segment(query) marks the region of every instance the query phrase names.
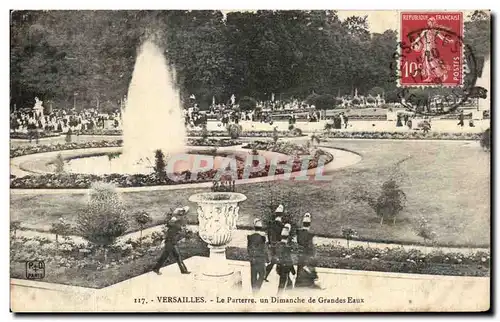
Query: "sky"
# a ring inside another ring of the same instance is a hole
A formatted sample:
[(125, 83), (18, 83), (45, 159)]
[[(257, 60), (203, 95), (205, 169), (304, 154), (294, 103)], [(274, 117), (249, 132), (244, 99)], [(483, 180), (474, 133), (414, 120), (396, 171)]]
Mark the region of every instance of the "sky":
[[(399, 12), (392, 10), (365, 10), (361, 11), (351, 10), (338, 10), (337, 13), (340, 19), (343, 20), (350, 16), (356, 15), (357, 16), (368, 16), (369, 30), (373, 33), (382, 33), (386, 30), (390, 29), (397, 30), (399, 25)], [(464, 11), (464, 21), (467, 17), (473, 11)], [(225, 13), (238, 10), (221, 10)], [(409, 11), (424, 11), (422, 10), (406, 10)]]

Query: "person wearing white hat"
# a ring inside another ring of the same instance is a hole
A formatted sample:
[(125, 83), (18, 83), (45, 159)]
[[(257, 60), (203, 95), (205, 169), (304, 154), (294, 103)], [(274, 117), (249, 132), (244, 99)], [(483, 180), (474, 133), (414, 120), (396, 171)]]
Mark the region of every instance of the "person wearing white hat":
[(173, 257), (176, 261), (182, 274), (188, 274), (190, 273), (184, 263), (181, 255), (178, 248), (177, 243), (184, 237), (183, 230), (183, 224), (181, 218), (186, 214), (190, 207), (184, 207), (175, 209), (172, 213), (172, 217), (168, 220), (167, 225), (168, 228), (165, 239), (165, 245), (161, 255), (153, 269), (156, 274), (161, 275), (160, 269), (169, 257)]
[(294, 276), (296, 273), (291, 254), (291, 248), (289, 244), (290, 236), (291, 224), (285, 224), (282, 230), (281, 235), (281, 240), (277, 247), (278, 261), (277, 270), (279, 277), (278, 293), (282, 293), (284, 289), (293, 289), (293, 283), (290, 277), (291, 272)]
[(255, 232), (247, 236), (247, 250), (249, 257), (250, 263), (251, 283), (252, 289), (255, 294), (260, 290), (265, 277), (266, 271), (266, 263), (269, 262), (267, 245), (266, 244), (266, 239), (263, 233), (263, 225), (261, 219), (255, 219), (254, 222)]
[(270, 223), (267, 231), (268, 237), (268, 242), (271, 255), (271, 259), (270, 263), (266, 267), (266, 272), (265, 279), (266, 283), (269, 275), (273, 268), (277, 263), (276, 245), (281, 239), (281, 232), (284, 226), (282, 219), (281, 214), (283, 210), (283, 206), (281, 205), (275, 210), (281, 209), (281, 212), (276, 212), (276, 215), (274, 221)]
[(275, 211), (276, 215), (281, 214), (284, 212), (284, 207), (281, 203), (276, 209)]
[(310, 232), (311, 218), (311, 213), (305, 213), (302, 222), (302, 227), (297, 232), (297, 241), (299, 248), (297, 273), (297, 277), (295, 283), (295, 287), (309, 287), (316, 288), (318, 277), (314, 265), (314, 245), (313, 241), (314, 235)]

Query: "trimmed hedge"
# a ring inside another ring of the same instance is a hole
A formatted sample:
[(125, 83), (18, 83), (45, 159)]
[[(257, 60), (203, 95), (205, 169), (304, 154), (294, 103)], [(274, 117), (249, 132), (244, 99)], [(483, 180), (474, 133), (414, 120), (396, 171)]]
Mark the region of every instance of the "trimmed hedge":
[[(65, 150), (83, 149), (94, 148), (117, 147), (122, 146), (124, 140), (107, 141), (100, 141), (80, 142), (76, 143), (74, 142), (62, 144), (28, 146), (21, 146), (10, 149), (10, 157), (17, 157), (30, 154), (51, 152)], [(240, 141), (228, 139), (206, 139), (190, 138), (187, 142), (187, 146), (203, 146), (222, 147), (233, 146), (242, 144), (242, 142)]]
[[(452, 253), (434, 252), (425, 254), (417, 250), (405, 250), (401, 248), (388, 248), (384, 249), (357, 247), (350, 249), (333, 245), (327, 245), (323, 246), (316, 246), (316, 253), (314, 259), (316, 263), (317, 267), (371, 271), (406, 273), (440, 275), (471, 276), (489, 276), (490, 266), (490, 257), (488, 253), (484, 252), (479, 252), (469, 255), (465, 255), (461, 253)], [(248, 255), (245, 249), (233, 247), (227, 247), (227, 259), (249, 261)], [(297, 262), (297, 252), (294, 251), (292, 257), (296, 265)]]
[[(28, 140), (30, 139), (35, 140), (36, 139), (36, 135), (37, 134), (33, 133), (13, 132), (15, 133), (10, 133), (10, 138), (13, 139), (21, 139)], [(62, 134), (59, 133), (49, 132), (40, 131), (39, 133), (38, 131), (38, 137), (39, 139), (43, 138), (54, 137), (58, 137)]]
[(480, 140), (481, 136), (481, 133), (447, 133), (433, 132), (425, 133), (416, 131), (400, 132), (386, 132), (364, 131), (354, 132), (335, 131), (331, 132), (324, 132), (323, 136), (327, 138), (366, 139), (395, 139), (430, 140)]

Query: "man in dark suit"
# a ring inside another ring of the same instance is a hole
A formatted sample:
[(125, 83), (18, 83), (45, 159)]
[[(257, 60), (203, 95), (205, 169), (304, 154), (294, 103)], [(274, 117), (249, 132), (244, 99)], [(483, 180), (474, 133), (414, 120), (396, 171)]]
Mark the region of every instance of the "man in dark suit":
[(268, 239), (269, 247), (271, 255), (271, 259), (270, 263), (266, 266), (266, 270), (265, 281), (267, 281), (268, 276), (277, 262), (276, 246), (279, 242), (281, 238), (281, 234), (283, 227), (283, 219), (284, 207), (280, 204), (275, 211), (275, 219), (269, 226), (267, 231), (268, 235)]
[(291, 254), (291, 248), (289, 244), (289, 237), (291, 226), (290, 224), (285, 224), (283, 228), (281, 235), (281, 241), (278, 243), (276, 252), (278, 256), (277, 270), (279, 277), (278, 294), (282, 292), (285, 288), (288, 289), (293, 289), (293, 283), (290, 277), (291, 272), (294, 276), (296, 273)]
[(190, 207), (177, 208), (173, 211), (172, 216), (167, 223), (168, 230), (167, 231), (165, 241), (165, 245), (162, 253), (156, 264), (153, 269), (156, 274), (161, 275), (160, 269), (163, 265), (166, 260), (171, 256), (175, 259), (177, 263), (182, 274), (188, 274), (190, 273), (187, 269), (184, 263), (178, 248), (177, 243), (184, 238), (184, 226), (182, 218), (188, 211)]
[(266, 263), (269, 262), (268, 257), (268, 251), (266, 243), (266, 239), (263, 233), (263, 227), (262, 222), (259, 218), (254, 220), (254, 225), (256, 232), (251, 234), (247, 236), (247, 251), (249, 256), (251, 272), (251, 284), (253, 292), (255, 293), (259, 291), (262, 285), (266, 271)]
[(303, 287), (320, 288), (317, 284), (318, 278), (315, 267), (314, 258), (314, 246), (313, 241), (314, 235), (310, 232), (311, 218), (310, 213), (306, 213), (303, 218), (301, 228), (297, 230), (297, 242), (299, 247), (299, 251), (297, 272), (297, 276), (295, 284), (295, 287)]

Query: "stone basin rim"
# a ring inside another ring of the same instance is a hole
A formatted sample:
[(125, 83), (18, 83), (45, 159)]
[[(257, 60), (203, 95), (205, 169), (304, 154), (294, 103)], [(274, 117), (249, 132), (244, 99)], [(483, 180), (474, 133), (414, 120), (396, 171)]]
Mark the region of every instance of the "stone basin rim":
[[(244, 194), (235, 192), (205, 192), (199, 193), (189, 196), (189, 201), (202, 204), (217, 204), (234, 203), (244, 202), (247, 198)], [(226, 199), (211, 199), (220, 196), (225, 196), (226, 195), (230, 197)]]

